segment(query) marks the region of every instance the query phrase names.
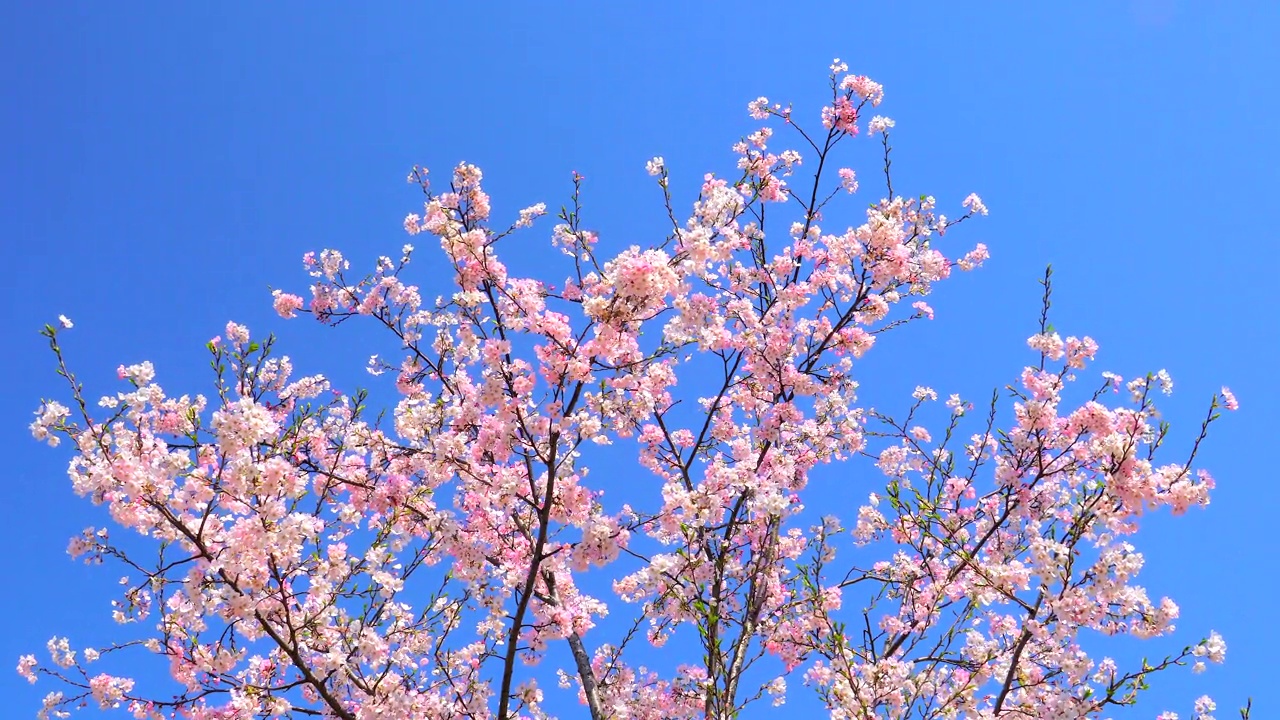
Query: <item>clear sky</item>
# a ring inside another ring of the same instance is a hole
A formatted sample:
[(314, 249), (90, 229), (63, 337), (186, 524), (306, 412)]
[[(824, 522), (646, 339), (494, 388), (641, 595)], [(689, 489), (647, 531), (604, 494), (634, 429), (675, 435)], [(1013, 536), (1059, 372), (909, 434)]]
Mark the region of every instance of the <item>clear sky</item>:
[[(1274, 223), (1280, 156), (1273, 129), (1280, 106), (1280, 4), (1260, 1), (1113, 0), (1070, 3), (302, 3), (5, 3), (0, 10), (0, 163), (0, 254), (11, 275), (3, 286), (0, 451), (13, 461), (0, 496), (0, 578), (7, 580), (0, 637), (0, 694), (12, 718), (33, 715), (50, 683), (30, 687), (8, 668), (58, 633), (83, 646), (109, 637), (107, 600), (119, 571), (73, 564), (65, 554), (67, 538), (102, 518), (72, 494), (64, 472), (69, 453), (37, 446), (25, 429), (40, 398), (64, 391), (37, 330), (62, 312), (76, 321), (66, 345), (92, 396), (116, 391), (114, 367), (151, 358), (166, 389), (195, 393), (210, 388), (204, 345), (231, 318), (280, 335), (291, 354), (338, 378), (355, 378), (370, 352), (347, 335), (273, 317), (268, 286), (305, 290), (301, 253), (336, 246), (364, 265), (406, 242), (400, 222), (421, 200), (403, 178), (415, 162), (443, 172), (462, 159), (481, 165), (500, 217), (540, 200), (555, 208), (569, 196), (571, 170), (587, 176), (587, 224), (618, 245), (650, 244), (662, 228), (661, 200), (643, 166), (662, 154), (673, 171), (675, 198), (687, 208), (702, 172), (732, 170), (731, 143), (752, 127), (744, 104), (761, 94), (816, 114), (833, 56), (886, 85), (881, 111), (895, 118), (895, 183), (910, 195), (932, 194), (953, 206), (976, 190), (991, 209), (991, 217), (963, 228), (964, 245), (985, 241), (993, 256), (984, 270), (946, 282), (931, 301), (939, 317), (892, 340), (865, 383), (879, 400), (902, 398), (918, 383), (979, 398), (1017, 377), (1038, 312), (1038, 278), (1052, 261), (1057, 282), (1055, 324), (1066, 334), (1091, 334), (1101, 345), (1098, 367), (1130, 377), (1167, 367), (1178, 385), (1165, 414), (1175, 425), (1175, 447), (1186, 447), (1213, 391), (1231, 385), (1243, 408), (1217, 426), (1201, 458), (1220, 483), (1210, 508), (1173, 521), (1158, 515), (1141, 536), (1151, 594), (1173, 596), (1184, 609), (1178, 637), (1149, 644), (1153, 658), (1217, 628), (1229, 643), (1228, 664), (1198, 676), (1178, 670), (1157, 680), (1145, 718), (1164, 706), (1188, 715), (1193, 697), (1213, 693), (1225, 717), (1251, 693), (1262, 717), (1275, 716), (1274, 653), (1280, 645), (1280, 546), (1274, 535), (1280, 483), (1272, 460), (1280, 399), (1275, 381), (1277, 284), (1263, 272), (1280, 251)], [(527, 234), (530, 263), (548, 251), (538, 232)]]

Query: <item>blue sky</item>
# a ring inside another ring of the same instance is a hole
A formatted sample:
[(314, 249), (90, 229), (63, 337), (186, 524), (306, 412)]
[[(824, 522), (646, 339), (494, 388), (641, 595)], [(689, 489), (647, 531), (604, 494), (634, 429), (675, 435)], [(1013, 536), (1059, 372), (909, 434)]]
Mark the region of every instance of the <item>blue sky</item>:
[[(414, 163), (443, 172), (462, 159), (482, 166), (500, 217), (540, 200), (556, 207), (569, 196), (571, 170), (587, 176), (587, 224), (619, 246), (649, 243), (663, 228), (660, 198), (644, 170), (645, 159), (662, 154), (672, 169), (675, 197), (687, 208), (702, 172), (732, 170), (731, 143), (752, 128), (744, 104), (762, 94), (816, 114), (832, 56), (886, 85), (884, 113), (895, 118), (895, 186), (953, 205), (975, 190), (992, 210), (989, 218), (963, 228), (964, 244), (986, 242), (993, 256), (985, 268), (942, 285), (932, 300), (939, 318), (895, 337), (865, 383), (876, 398), (904, 398), (917, 383), (978, 398), (1017, 377), (1038, 312), (1038, 279), (1050, 261), (1056, 276), (1055, 324), (1065, 333), (1092, 335), (1102, 346), (1098, 366), (1129, 377), (1167, 367), (1178, 385), (1165, 413), (1185, 447), (1211, 394), (1224, 384), (1235, 389), (1243, 408), (1217, 426), (1201, 458), (1220, 483), (1211, 507), (1180, 519), (1155, 516), (1141, 538), (1151, 593), (1172, 595), (1183, 607), (1179, 645), (1217, 628), (1230, 644), (1228, 664), (1196, 677), (1184, 671), (1157, 681), (1146, 718), (1163, 706), (1189, 714), (1191, 699), (1208, 691), (1229, 709), (1253, 694), (1262, 717), (1278, 700), (1270, 671), (1280, 639), (1275, 512), (1280, 496), (1271, 450), (1280, 402), (1273, 368), (1278, 283), (1264, 273), (1280, 248), (1270, 216), (1280, 184), (1280, 153), (1272, 130), (1280, 96), (1280, 5), (1146, 0), (1072, 3), (528, 3), (231, 4), (11, 3), (0, 9), (0, 129), (9, 140), (0, 147), (0, 252), (11, 272), (4, 294), (0, 450), (14, 461), (0, 496), (0, 577), (10, 579), (0, 640), (0, 668), (62, 633), (81, 645), (100, 641), (116, 572), (70, 562), (65, 541), (100, 516), (70, 492), (65, 451), (41, 448), (25, 429), (40, 398), (63, 392), (38, 329), (62, 312), (77, 323), (66, 344), (92, 396), (115, 390), (114, 367), (150, 358), (167, 389), (194, 393), (209, 388), (204, 344), (231, 318), (279, 335), (291, 354), (330, 374), (358, 382), (368, 351), (355, 337), (273, 317), (268, 286), (305, 290), (301, 253), (335, 246), (365, 264), (405, 243), (400, 223), (421, 197), (403, 179)], [(0, 689), (16, 716), (34, 713), (49, 684), (31, 687), (4, 669)], [(544, 235), (527, 234), (529, 263), (545, 254)]]

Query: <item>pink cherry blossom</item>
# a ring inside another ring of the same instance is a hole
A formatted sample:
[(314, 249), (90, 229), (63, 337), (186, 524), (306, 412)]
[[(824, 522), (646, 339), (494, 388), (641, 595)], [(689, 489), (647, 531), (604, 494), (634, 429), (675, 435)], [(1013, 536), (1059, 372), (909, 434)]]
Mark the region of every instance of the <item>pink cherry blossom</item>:
[[(72, 399), (42, 401), (29, 428), (38, 441), (71, 444), (70, 483), (130, 537), (90, 527), (71, 539), (69, 553), (93, 565), (119, 562), (127, 574), (108, 612), (120, 641), (87, 649), (55, 636), (44, 660), (22, 655), (17, 673), (58, 683), (38, 712), (50, 718), (91, 703), (145, 718), (540, 718), (578, 703), (590, 718), (732, 718), (762, 700), (779, 706), (804, 693), (835, 717), (1099, 718), (1139, 698), (1148, 674), (1225, 661), (1226, 642), (1216, 634), (1143, 666), (1108, 658), (1108, 635), (1144, 639), (1175, 634), (1179, 605), (1143, 586), (1139, 523), (1155, 511), (1177, 515), (1208, 504), (1216, 480), (1196, 463), (1202, 432), (1189, 454), (1166, 456), (1156, 397), (1174, 389), (1167, 372), (1136, 376), (1119, 396), (1120, 376), (1102, 371), (1099, 391), (1078, 390), (1099, 352), (1090, 336), (1060, 335), (1048, 324), (1048, 274), (1041, 327), (1031, 329), (1024, 369), (989, 413), (949, 391), (918, 385), (895, 415), (863, 401), (864, 357), (896, 347), (899, 326), (936, 317), (925, 297), (957, 267), (970, 271), (990, 257), (986, 244), (955, 245), (957, 226), (988, 211), (970, 194), (949, 221), (928, 193), (851, 201), (859, 181), (836, 155), (864, 153), (888, 174), (887, 143), (836, 142), (856, 134), (862, 110), (883, 102), (883, 87), (834, 60), (819, 121), (759, 97), (747, 110), (762, 126), (735, 142), (727, 176), (707, 173), (695, 187), (677, 188), (660, 156), (647, 162), (672, 225), (654, 243), (593, 230), (582, 205), (583, 176), (551, 226), (532, 230), (546, 203), (514, 211), (489, 196), (480, 168), (461, 162), (438, 192), (418, 167), (408, 177), (426, 196), (403, 227), (432, 241), (349, 258), (334, 248), (303, 256), (305, 293), (273, 292), (272, 307), (284, 319), (308, 309), (321, 324), (363, 323), (389, 338), (368, 361), (376, 393), (349, 393), (327, 375), (297, 373), (274, 339), (233, 321), (208, 345), (214, 374), (210, 395), (169, 393), (149, 361), (120, 366), (118, 391), (91, 402), (68, 367), (57, 328), (44, 328)], [(507, 237), (550, 240), (545, 273), (529, 273)], [(177, 695), (106, 671), (151, 663), (170, 673)], [(436, 265), (420, 273), (417, 253), (437, 249)], [(1210, 407), (1238, 407), (1225, 386)], [(867, 130), (884, 134), (894, 122), (875, 115)], [(1194, 703), (1197, 718), (1216, 710), (1207, 696)]]

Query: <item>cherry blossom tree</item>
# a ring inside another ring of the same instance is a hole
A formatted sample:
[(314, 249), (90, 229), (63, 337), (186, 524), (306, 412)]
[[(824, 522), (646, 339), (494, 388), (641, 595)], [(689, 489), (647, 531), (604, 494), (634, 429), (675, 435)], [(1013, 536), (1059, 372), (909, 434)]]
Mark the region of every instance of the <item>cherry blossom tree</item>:
[[(72, 444), (71, 482), (131, 537), (91, 527), (69, 545), (72, 556), (124, 565), (130, 575), (111, 611), (122, 638), (109, 648), (77, 648), (65, 637), (49, 641), (50, 661), (23, 656), (18, 672), (58, 683), (39, 712), (42, 719), (93, 704), (145, 719), (372, 718), (733, 718), (759, 703), (820, 702), (833, 718), (1095, 718), (1137, 701), (1152, 673), (1224, 660), (1225, 644), (1215, 632), (1156, 662), (1108, 658), (1108, 635), (1150, 638), (1173, 633), (1179, 607), (1135, 584), (1144, 559), (1131, 541), (1144, 512), (1207, 505), (1214, 480), (1192, 464), (1211, 423), (1237, 403), (1227, 388), (1213, 397), (1189, 454), (1168, 459), (1156, 400), (1173, 385), (1164, 371), (1131, 379), (1087, 370), (1098, 348), (1088, 336), (1062, 338), (1049, 323), (1050, 274), (1025, 369), (1015, 383), (979, 404), (921, 386), (894, 416), (859, 402), (859, 358), (892, 340), (895, 327), (934, 317), (925, 300), (934, 284), (983, 263), (987, 247), (956, 245), (957, 226), (988, 212), (973, 194), (948, 218), (932, 196), (898, 196), (889, 173), (893, 120), (876, 114), (883, 88), (837, 61), (830, 68), (831, 103), (813, 117), (761, 98), (748, 105), (761, 127), (733, 146), (738, 169), (729, 179), (707, 174), (688, 215), (681, 213), (662, 157), (647, 164), (662, 196), (670, 232), (647, 246), (608, 252), (582, 212), (583, 177), (554, 223), (536, 224), (546, 206), (524, 208), (510, 227), (495, 226), (479, 168), (462, 163), (439, 191), (415, 168), (426, 205), (404, 221), (409, 235), (428, 235), (450, 264), (453, 278), (415, 277), (412, 244), (360, 276), (336, 249), (306, 255), (310, 298), (276, 290), (273, 306), (285, 319), (309, 313), (322, 323), (368, 322), (390, 334), (398, 354), (370, 360), (368, 371), (394, 379), (395, 403), (382, 423), (369, 393), (336, 391), (323, 375), (297, 377), (274, 341), (233, 322), (208, 345), (216, 378), (210, 395), (169, 395), (148, 361), (119, 368), (125, 390), (91, 401), (64, 358), (67, 318), (45, 329), (71, 400), (45, 400), (31, 429), (38, 439)], [(502, 261), (505, 242), (548, 228), (563, 261), (543, 277), (523, 275)], [(840, 161), (844, 152), (869, 154), (883, 171), (884, 199), (858, 201), (860, 178)], [(176, 686), (149, 688), (134, 677), (150, 655), (161, 655)], [(773, 150), (775, 129), (798, 149)], [(1215, 705), (1203, 697), (1193, 713), (1207, 719)]]

